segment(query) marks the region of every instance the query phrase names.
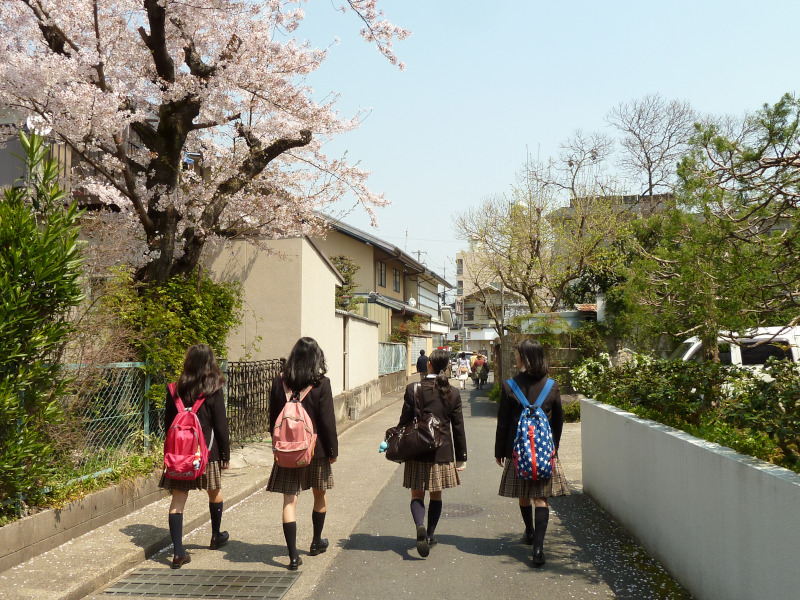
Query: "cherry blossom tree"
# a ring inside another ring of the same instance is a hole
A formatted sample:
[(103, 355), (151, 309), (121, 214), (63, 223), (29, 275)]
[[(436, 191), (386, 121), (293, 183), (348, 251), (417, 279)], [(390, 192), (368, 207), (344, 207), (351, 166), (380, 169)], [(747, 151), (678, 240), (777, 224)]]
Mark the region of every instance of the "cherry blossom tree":
[[(294, 36), (304, 16), (304, 0), (208, 0), (198, 3), (177, 0), (4, 0), (0, 5), (0, 103), (22, 115), (35, 115), (47, 122), (57, 139), (69, 147), (81, 167), (73, 170), (73, 187), (115, 210), (102, 212), (93, 222), (93, 231), (140, 258), (136, 279), (154, 284), (197, 267), (205, 244), (250, 232), (271, 237), (317, 232), (322, 225), (313, 215), (327, 204), (350, 194), (371, 213), (386, 200), (367, 189), (365, 170), (322, 153), (325, 140), (359, 126), (359, 115), (344, 120), (335, 111), (336, 94), (317, 102), (307, 79), (326, 58), (326, 52)], [(374, 0), (346, 0), (339, 10), (353, 13), (362, 25), (361, 35), (401, 70), (392, 45), (410, 34), (386, 20)]]

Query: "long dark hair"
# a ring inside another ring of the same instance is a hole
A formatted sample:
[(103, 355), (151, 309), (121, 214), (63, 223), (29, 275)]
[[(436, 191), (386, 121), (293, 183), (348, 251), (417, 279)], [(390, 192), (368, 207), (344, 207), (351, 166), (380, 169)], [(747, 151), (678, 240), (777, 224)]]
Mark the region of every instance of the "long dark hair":
[(177, 392), (185, 404), (192, 404), (202, 395), (208, 396), (222, 387), (225, 382), (225, 378), (218, 365), (212, 348), (204, 343), (190, 346), (186, 353), (182, 372), (177, 383)]
[(450, 356), (447, 351), (440, 349), (436, 349), (430, 354), (429, 359), (436, 377), (434, 381), (434, 385), (439, 394), (441, 399), (445, 406), (449, 408), (450, 404), (449, 378), (447, 373), (449, 369), (450, 360)]
[(288, 388), (297, 394), (307, 386), (317, 384), (327, 371), (327, 367), (323, 351), (315, 340), (310, 337), (302, 337), (296, 343), (290, 353), (283, 368), (283, 378)]
[(538, 381), (547, 375), (549, 370), (543, 347), (541, 343), (535, 340), (528, 339), (518, 344), (516, 348), (519, 354), (525, 372)]

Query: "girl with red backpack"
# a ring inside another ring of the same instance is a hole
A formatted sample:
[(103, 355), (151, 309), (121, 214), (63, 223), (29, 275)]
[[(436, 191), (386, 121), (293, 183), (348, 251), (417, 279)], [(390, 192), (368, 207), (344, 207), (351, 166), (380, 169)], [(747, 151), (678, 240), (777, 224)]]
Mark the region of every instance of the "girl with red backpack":
[(327, 511), (326, 490), (332, 488), (334, 484), (331, 465), (336, 461), (338, 454), (338, 441), (332, 392), (330, 381), (325, 375), (327, 370), (324, 354), (314, 338), (304, 337), (297, 341), (284, 365), (282, 373), (274, 379), (270, 397), (270, 431), (274, 432), (280, 416), (287, 402), (299, 402), (311, 421), (316, 435), (313, 456), (310, 463), (295, 467), (283, 466), (276, 461), (273, 465), (267, 491), (283, 494), (282, 524), (290, 561), (288, 565), (288, 570), (296, 570), (303, 563), (296, 546), (297, 531), (296, 508), (300, 492), (311, 488), (314, 500), (312, 514), (313, 537), (309, 552), (310, 557), (327, 551), (329, 541), (321, 537)]
[(168, 520), (174, 555), (171, 567), (176, 569), (192, 561), (190, 555), (185, 550), (182, 543), (183, 512), (190, 490), (197, 489), (207, 490), (212, 529), (210, 549), (219, 548), (229, 540), (228, 531), (220, 531), (223, 508), (223, 498), (221, 490), (221, 471), (229, 468), (230, 454), (229, 433), (222, 388), (225, 379), (216, 361), (213, 350), (207, 344), (196, 344), (187, 349), (182, 372), (176, 384), (171, 386), (167, 393), (165, 408), (165, 431), (169, 430), (178, 414), (177, 397), (185, 408), (190, 408), (202, 397), (202, 402), (196, 412), (208, 450), (208, 462), (204, 473), (192, 479), (178, 479), (170, 477), (166, 469), (158, 486), (170, 490), (172, 496)]

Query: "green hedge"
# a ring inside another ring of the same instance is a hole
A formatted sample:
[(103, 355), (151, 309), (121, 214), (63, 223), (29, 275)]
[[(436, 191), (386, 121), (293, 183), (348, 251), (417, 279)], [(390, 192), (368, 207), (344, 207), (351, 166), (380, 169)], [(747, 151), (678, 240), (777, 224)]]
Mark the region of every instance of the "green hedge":
[(605, 355), (599, 359), (588, 359), (572, 370), (574, 388), (590, 398), (628, 410), (640, 416), (678, 428), (698, 437), (730, 447), (735, 450), (800, 472), (800, 365), (786, 361), (771, 361), (760, 373), (737, 367), (718, 364), (660, 360), (638, 355), (628, 362), (613, 368)]

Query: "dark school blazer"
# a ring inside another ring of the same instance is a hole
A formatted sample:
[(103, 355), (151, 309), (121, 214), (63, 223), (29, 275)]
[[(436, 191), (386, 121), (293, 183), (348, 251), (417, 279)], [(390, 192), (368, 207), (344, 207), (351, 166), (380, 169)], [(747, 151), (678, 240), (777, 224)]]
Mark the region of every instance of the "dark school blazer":
[[(519, 420), (523, 408), (516, 396), (504, 380), (501, 388), (501, 392), (497, 418), (497, 424), (495, 444), (495, 458), (513, 458), (513, 446)], [(542, 408), (549, 420), (556, 450), (558, 451), (564, 420), (559, 387), (556, 381), (543, 403)], [(523, 371), (513, 378), (530, 403), (534, 404), (545, 385), (547, 377), (537, 380)]]
[[(313, 422), (317, 440), (314, 453), (314, 457), (338, 458), (338, 440), (331, 384), (329, 378), (322, 376), (319, 382), (313, 386), (311, 390), (301, 403)], [(277, 419), (286, 402), (286, 397), (283, 387), (282, 378), (279, 374), (273, 381), (270, 397), (270, 433), (274, 430)]]
[[(209, 461), (217, 461), (228, 462), (230, 458), (230, 445), (228, 424), (222, 388), (221, 388), (206, 397), (197, 414), (207, 445), (211, 440), (211, 432), (214, 431), (214, 440), (209, 452)], [(165, 431), (170, 427), (178, 411), (173, 398), (168, 389), (166, 397), (165, 410)], [(187, 407), (188, 401), (184, 400), (184, 406)]]
[(403, 407), (398, 425), (404, 425), (412, 421), (414, 416), (414, 389), (417, 384), (420, 388), (420, 406), (423, 412), (431, 412), (441, 420), (444, 434), (441, 447), (415, 459), (421, 462), (438, 462), (467, 461), (467, 449), (461, 398), (457, 388), (449, 385), (450, 404), (449, 408), (445, 407), (434, 385), (434, 377), (428, 377), (420, 383), (413, 383), (408, 385), (405, 392)]

